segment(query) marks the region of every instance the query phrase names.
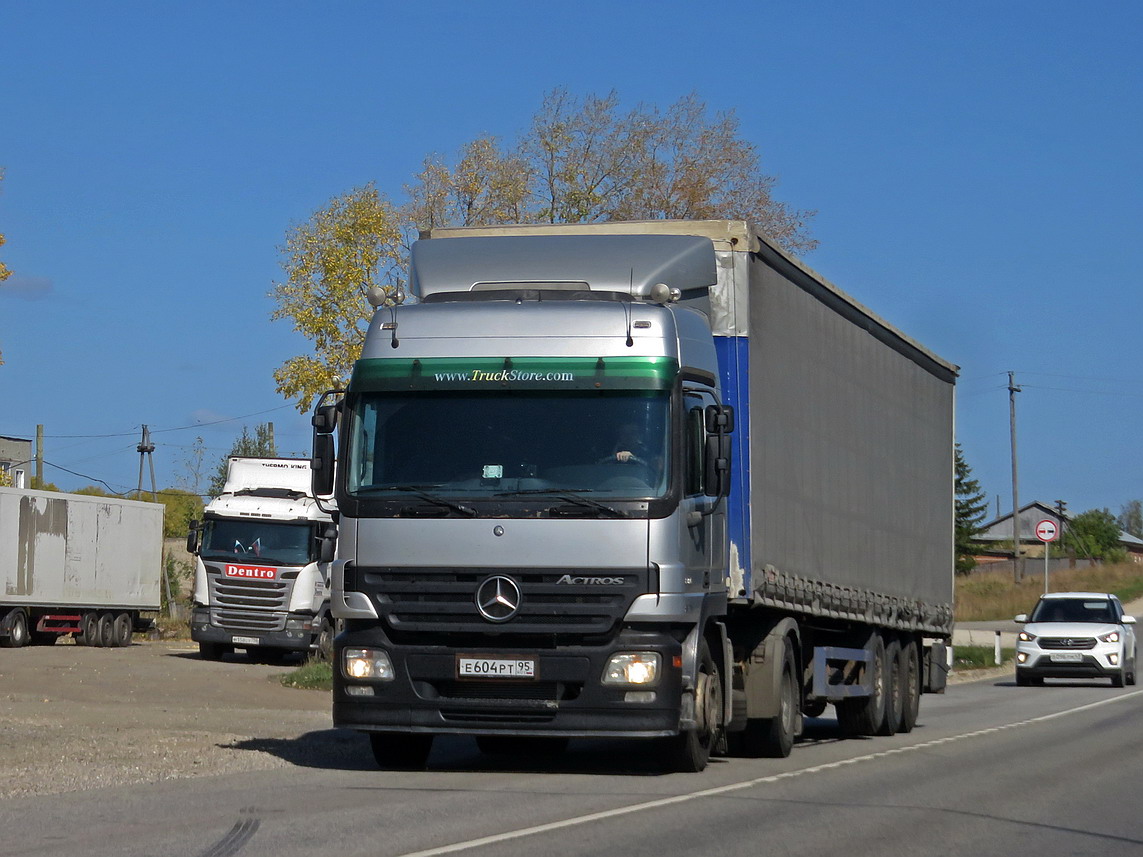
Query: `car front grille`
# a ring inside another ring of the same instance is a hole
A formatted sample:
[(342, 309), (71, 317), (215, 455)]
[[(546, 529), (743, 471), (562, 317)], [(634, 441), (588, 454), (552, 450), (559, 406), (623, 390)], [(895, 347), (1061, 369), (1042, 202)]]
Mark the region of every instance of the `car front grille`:
[(1096, 644), (1095, 638), (1085, 637), (1043, 637), (1039, 639), (1040, 649), (1051, 650), (1089, 650), (1095, 648)]

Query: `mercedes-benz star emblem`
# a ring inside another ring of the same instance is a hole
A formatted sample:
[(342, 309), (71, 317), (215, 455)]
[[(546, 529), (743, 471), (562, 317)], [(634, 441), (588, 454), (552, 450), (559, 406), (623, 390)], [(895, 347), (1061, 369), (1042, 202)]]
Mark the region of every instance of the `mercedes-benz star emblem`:
[(491, 622), (504, 622), (516, 615), (521, 603), (521, 592), (516, 582), (509, 577), (498, 575), (485, 579), (478, 587), (475, 594), (475, 604), (482, 617)]

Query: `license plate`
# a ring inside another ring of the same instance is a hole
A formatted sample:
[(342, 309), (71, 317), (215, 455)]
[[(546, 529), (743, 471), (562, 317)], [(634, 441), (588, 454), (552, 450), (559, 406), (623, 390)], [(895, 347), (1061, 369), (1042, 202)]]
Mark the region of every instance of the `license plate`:
[(237, 636), (233, 636), (232, 639), (233, 644), (238, 645), (249, 645), (256, 646), (261, 645), (260, 638), (255, 637)]
[(532, 679), (536, 678), (536, 660), (529, 658), (509, 658), (457, 656), (457, 678), (513, 678)]
[(1050, 655), (1050, 659), (1052, 662), (1063, 663), (1069, 663), (1082, 662), (1083, 656), (1081, 653), (1075, 652), (1076, 653), (1069, 652), (1067, 653), (1054, 653)]

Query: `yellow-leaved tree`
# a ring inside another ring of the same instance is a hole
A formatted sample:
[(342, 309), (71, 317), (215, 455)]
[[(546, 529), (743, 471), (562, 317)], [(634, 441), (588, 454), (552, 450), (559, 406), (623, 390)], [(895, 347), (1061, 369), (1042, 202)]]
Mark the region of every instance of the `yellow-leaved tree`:
[(741, 138), (734, 110), (713, 114), (696, 95), (685, 96), (665, 110), (642, 105), (622, 112), (617, 94), (577, 98), (561, 87), (546, 94), (528, 129), (507, 149), (493, 136), (483, 135), (462, 146), (451, 163), (436, 153), (426, 157), (412, 184), (404, 187), (408, 202), (399, 210), (371, 184), (334, 199), (303, 225), (290, 230), (282, 253), (287, 282), (274, 285), (275, 319), (287, 318), (314, 344), (313, 353), (292, 358), (274, 372), (278, 390), (305, 411), (323, 390), (345, 386), (372, 312), (365, 298), (370, 285), (384, 286), (393, 302), (399, 302), (409, 242), (401, 240), (429, 228), (534, 222), (563, 223), (653, 219), (734, 219), (747, 221), (792, 253), (804, 253), (817, 247), (808, 227), (816, 212), (792, 208), (772, 197), (777, 178), (762, 171), (756, 145)]
[(272, 295), (278, 304), (271, 318), (292, 320), (294, 329), (312, 342), (313, 352), (291, 358), (273, 373), (281, 395), (296, 400), (300, 411), (308, 410), (316, 396), (329, 389), (344, 388), (361, 348), (372, 312), (366, 296), (371, 287), (384, 288), (391, 303), (400, 299), (405, 254), (398, 211), (371, 183), (335, 198), (303, 224), (289, 230), (282, 252), (286, 281), (273, 284)]

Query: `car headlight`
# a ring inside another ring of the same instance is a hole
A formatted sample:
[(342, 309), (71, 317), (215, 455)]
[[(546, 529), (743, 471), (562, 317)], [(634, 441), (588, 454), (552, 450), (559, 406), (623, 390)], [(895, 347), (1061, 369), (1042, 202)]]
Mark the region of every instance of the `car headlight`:
[(1034, 641), (1036, 639), (1036, 635), (1035, 635), (1023, 630), (1018, 633), (1017, 637), (1019, 641), (1028, 642)]
[(1099, 640), (1106, 643), (1116, 643), (1120, 641), (1120, 633), (1117, 631), (1113, 631), (1107, 634), (1099, 636)]
[(606, 685), (629, 685), (646, 686), (656, 684), (659, 678), (660, 656), (657, 652), (629, 652), (612, 655), (606, 665), (601, 682)]
[(343, 651), (343, 666), (345, 674), (349, 679), (390, 681), (396, 677), (389, 654), (383, 650), (358, 648), (348, 648)]

